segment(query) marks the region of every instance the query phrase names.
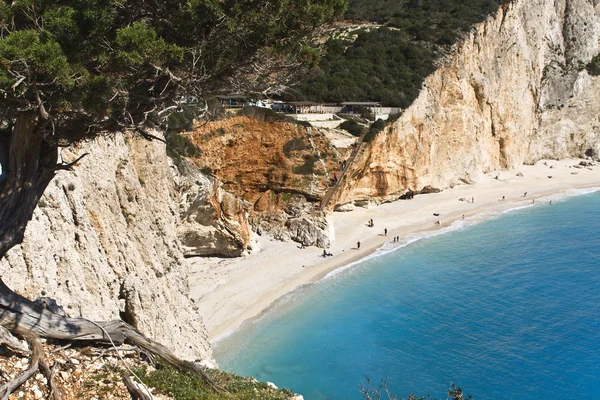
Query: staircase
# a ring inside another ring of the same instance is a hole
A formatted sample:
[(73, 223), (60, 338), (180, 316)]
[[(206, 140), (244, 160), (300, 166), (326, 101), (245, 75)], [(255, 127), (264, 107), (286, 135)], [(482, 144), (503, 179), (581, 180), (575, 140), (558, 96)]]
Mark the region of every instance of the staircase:
[(326, 194), (321, 202), (320, 209), (322, 210), (326, 210), (331, 200), (339, 188), (350, 166), (356, 157), (361, 148), (365, 137), (370, 127), (370, 124), (365, 127), (354, 148), (350, 156), (347, 160), (344, 168), (340, 172), (336, 183), (329, 188)]

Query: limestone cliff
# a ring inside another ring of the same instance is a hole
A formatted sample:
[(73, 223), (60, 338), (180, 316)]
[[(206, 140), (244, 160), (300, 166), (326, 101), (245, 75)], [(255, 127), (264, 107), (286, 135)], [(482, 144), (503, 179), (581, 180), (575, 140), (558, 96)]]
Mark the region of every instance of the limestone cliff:
[(178, 236), (179, 212), (179, 195), (176, 190), (163, 143), (120, 134), (112, 138), (100, 138), (63, 151), (64, 160), (71, 160), (84, 151), (91, 153), (71, 172), (61, 171), (48, 187), (27, 228), (24, 243), (17, 248), (13, 248), (0, 264), (0, 272), (5, 282), (16, 291), (32, 299), (42, 296), (52, 297), (63, 307), (68, 315), (106, 320), (120, 317), (137, 327), (150, 337), (163, 343), (186, 359), (211, 361), (211, 349), (203, 323), (188, 295), (188, 270), (183, 262), (183, 251)]
[(249, 203), (224, 190), (216, 177), (209, 177), (204, 175), (188, 161), (185, 174), (181, 175), (177, 170), (175, 176), (176, 187), (181, 194), (179, 209), (181, 219), (178, 229), (179, 237), (183, 246), (184, 256), (188, 257), (195, 256), (240, 257), (245, 251), (251, 251), (253, 247), (252, 234), (248, 219)]
[(561, 158), (600, 154), (600, 78), (590, 76), (584, 68), (600, 50), (600, 3), (596, 0), (518, 0), (501, 7), (495, 16), (475, 26), (442, 62), (442, 66), (427, 79), (419, 96), (400, 118), (377, 137), (372, 144), (363, 150), (350, 170), (344, 186), (337, 196), (337, 204), (373, 196), (395, 198), (408, 190), (418, 191), (427, 186), (443, 189), (457, 184), (476, 182), (481, 175), (494, 170), (515, 168), (524, 163), (532, 163), (541, 158)]

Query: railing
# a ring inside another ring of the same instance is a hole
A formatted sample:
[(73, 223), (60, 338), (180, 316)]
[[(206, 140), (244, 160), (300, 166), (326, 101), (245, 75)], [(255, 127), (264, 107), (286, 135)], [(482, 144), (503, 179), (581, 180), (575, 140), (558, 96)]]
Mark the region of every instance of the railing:
[(329, 188), (320, 205), (320, 210), (325, 210), (329, 204), (334, 195), (339, 188), (350, 166), (356, 157), (360, 149), (366, 135), (370, 127), (370, 124), (365, 127), (354, 148), (350, 156), (347, 160), (345, 166), (340, 173), (336, 182)]

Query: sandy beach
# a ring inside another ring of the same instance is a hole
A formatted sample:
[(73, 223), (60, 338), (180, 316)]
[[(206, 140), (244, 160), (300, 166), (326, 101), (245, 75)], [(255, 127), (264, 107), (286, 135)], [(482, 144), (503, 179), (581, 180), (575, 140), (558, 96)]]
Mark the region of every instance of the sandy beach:
[[(334, 256), (324, 258), (322, 249), (311, 247), (303, 249), (295, 242), (282, 242), (263, 237), (259, 239), (258, 250), (250, 255), (234, 259), (194, 258), (187, 260), (193, 273), (190, 285), (191, 295), (197, 304), (207, 327), (212, 342), (240, 325), (243, 321), (257, 316), (279, 298), (306, 283), (317, 281), (332, 271), (365, 257), (383, 246), (398, 246), (406, 243), (413, 234), (443, 229), (459, 219), (485, 214), (488, 218), (509, 209), (524, 205), (549, 206), (550, 195), (566, 193), (572, 189), (591, 188), (600, 188), (600, 166), (576, 168), (581, 159), (559, 161), (542, 160), (532, 166), (526, 166), (510, 171), (494, 171), (471, 185), (460, 185), (439, 193), (415, 196), (413, 200), (402, 200), (368, 208), (357, 208), (351, 212), (335, 212), (332, 217), (335, 229), (335, 237), (329, 250)], [(367, 221), (374, 219), (374, 227), (368, 227)], [(392, 241), (397, 235), (400, 239), (396, 244)], [(387, 237), (383, 232), (387, 227)], [(360, 240), (360, 249), (356, 248)]]

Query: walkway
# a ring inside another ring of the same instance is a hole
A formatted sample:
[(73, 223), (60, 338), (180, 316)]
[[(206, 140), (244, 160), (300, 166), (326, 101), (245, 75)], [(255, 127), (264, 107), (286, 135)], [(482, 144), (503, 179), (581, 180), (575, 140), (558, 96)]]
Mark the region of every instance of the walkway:
[(341, 171), (335, 184), (331, 186), (328, 190), (326, 194), (321, 202), (320, 209), (322, 210), (326, 210), (332, 198), (339, 188), (350, 166), (356, 157), (363, 143), (364, 138), (370, 127), (370, 124), (365, 127), (354, 148), (351, 155), (347, 160), (345, 166)]

